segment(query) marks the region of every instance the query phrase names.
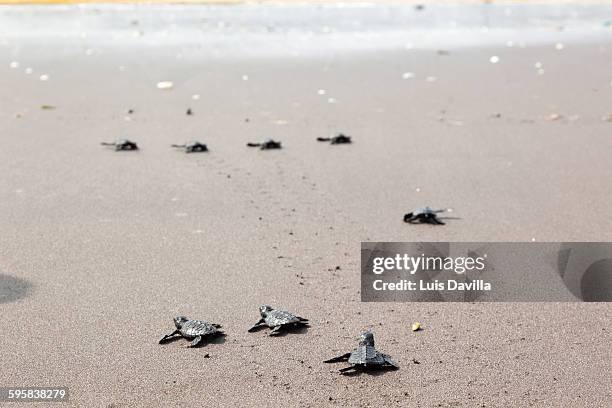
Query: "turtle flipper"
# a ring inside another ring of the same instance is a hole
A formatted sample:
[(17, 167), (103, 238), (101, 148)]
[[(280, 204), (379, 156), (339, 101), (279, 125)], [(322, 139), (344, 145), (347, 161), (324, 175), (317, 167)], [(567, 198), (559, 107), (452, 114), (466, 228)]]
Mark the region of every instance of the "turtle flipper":
[(309, 322), (309, 320), (305, 318), (299, 317), (298, 317), (300, 321), (301, 322), (305, 323)]
[(339, 370), (339, 373), (346, 375), (357, 370), (356, 366), (350, 365), (352, 366), (346, 367), (344, 368)]
[(254, 143), (251, 142), (247, 143), (247, 146), (250, 147), (257, 147), (261, 146), (261, 143)]
[(170, 334), (165, 335), (162, 339), (159, 340), (159, 344), (161, 344), (168, 340), (170, 338), (178, 334), (180, 334), (180, 332), (178, 329), (176, 330)]
[(404, 222), (411, 223), (414, 221), (413, 215), (412, 211), (411, 213), (405, 214), (404, 217)]
[(382, 355), (382, 356), (385, 362), (388, 366), (390, 366), (395, 369), (399, 369), (399, 366), (393, 361), (389, 355), (383, 354)]
[(347, 361), (349, 358), (351, 354), (350, 352), (330, 359), (324, 361), (324, 363), (334, 363), (338, 362)]
[(256, 324), (249, 329), (248, 328), (248, 332), (253, 332), (257, 331), (260, 327), (265, 321), (264, 317), (263, 319), (262, 317)]
[(441, 225), (445, 225), (445, 223), (439, 220), (436, 216), (431, 216), (433, 217), (428, 218), (428, 222), (432, 223), (430, 224)]
[(218, 328), (222, 328), (222, 325), (218, 324), (212, 324), (213, 327)]
[(329, 141), (332, 139), (328, 137), (319, 137), (318, 136), (317, 141), (326, 142), (324, 141)]
[(186, 146), (187, 145), (183, 145), (171, 144), (171, 147), (178, 148), (185, 148)]
[(195, 347), (199, 345), (202, 341), (203, 337), (200, 335), (194, 338), (190, 345), (190, 347)]
[(278, 326), (273, 327), (269, 334), (269, 336), (274, 336), (279, 334), (281, 329), (282, 325), (278, 325)]

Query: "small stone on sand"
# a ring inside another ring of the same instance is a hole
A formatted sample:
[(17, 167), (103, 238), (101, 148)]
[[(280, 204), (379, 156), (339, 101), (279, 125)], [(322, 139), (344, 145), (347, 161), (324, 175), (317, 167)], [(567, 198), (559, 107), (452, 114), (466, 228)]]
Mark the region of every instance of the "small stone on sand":
[(157, 88), (160, 89), (167, 90), (172, 89), (174, 85), (172, 81), (161, 81), (157, 83)]

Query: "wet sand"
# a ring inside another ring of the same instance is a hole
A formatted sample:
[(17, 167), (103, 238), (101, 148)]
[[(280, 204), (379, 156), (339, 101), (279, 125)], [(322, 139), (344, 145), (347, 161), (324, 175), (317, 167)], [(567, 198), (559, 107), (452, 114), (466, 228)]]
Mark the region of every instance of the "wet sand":
[[(14, 10), (0, 9), (4, 37), (0, 45), (0, 173), (0, 282), (11, 282), (15, 290), (0, 304), (2, 328), (0, 386), (70, 386), (70, 406), (395, 406), (604, 406), (611, 400), (611, 308), (609, 304), (551, 303), (536, 304), (360, 303), (359, 287), (360, 241), (612, 241), (611, 123), (601, 119), (612, 113), (612, 35), (599, 28), (585, 37), (568, 22), (564, 32), (549, 31), (535, 43), (519, 34), (528, 30), (491, 31), (492, 42), (463, 47), (449, 42), (446, 56), (426, 41), (431, 36), (398, 31), (389, 41), (403, 37), (415, 47), (376, 49), (386, 38), (369, 31), (344, 47), (333, 47), (338, 31), (324, 32), (309, 41), (257, 57), (236, 42), (256, 40), (263, 44), (292, 35), (289, 31), (243, 29), (241, 34), (223, 39), (218, 8), (204, 9), (189, 17), (203, 21), (202, 40), (175, 41), (187, 27), (170, 27), (170, 36), (145, 29), (132, 37), (131, 19), (154, 26), (155, 20), (144, 8), (125, 18), (129, 41), (119, 31), (82, 25), (83, 35), (72, 35), (73, 19), (53, 37), (11, 35), (7, 28), (18, 22)], [(322, 364), (323, 360), (352, 349), (358, 332), (374, 329), (378, 347), (394, 357), (402, 369), (382, 375), (338, 376), (339, 365)], [(184, 340), (158, 346), (157, 339), (173, 330), (172, 317), (179, 314), (223, 324), (227, 338), (200, 349), (188, 349)], [(245, 332), (258, 318), (257, 305), (267, 303), (299, 313), (313, 323), (308, 331), (274, 338)], [(454, 219), (441, 228), (403, 224), (402, 214), (421, 205), (452, 207)], [(141, 151), (117, 153), (98, 144), (121, 136), (138, 141)], [(209, 144), (210, 153), (186, 155), (168, 145), (194, 138)], [(283, 141), (284, 150), (264, 152), (246, 148), (244, 143), (270, 137)], [(354, 145), (332, 147), (314, 140), (337, 131), (354, 136)], [(112, 9), (73, 11), (86, 20), (93, 14), (113, 18)], [(157, 81), (175, 81), (172, 91), (158, 90)], [(421, 321), (424, 331), (410, 332), (411, 322)]]

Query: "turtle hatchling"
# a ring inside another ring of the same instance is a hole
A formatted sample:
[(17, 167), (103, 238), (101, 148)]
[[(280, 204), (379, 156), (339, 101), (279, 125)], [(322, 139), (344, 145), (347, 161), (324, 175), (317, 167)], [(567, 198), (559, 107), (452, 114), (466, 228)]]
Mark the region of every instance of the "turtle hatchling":
[(172, 143), (171, 147), (178, 148), (183, 148), (186, 153), (201, 152), (207, 152), (208, 150), (207, 145), (199, 142), (197, 141), (189, 141), (181, 145), (173, 144)]
[(379, 352), (375, 349), (374, 336), (371, 331), (366, 331), (361, 334), (358, 347), (351, 352), (342, 355), (325, 361), (325, 363), (333, 363), (347, 361), (351, 366), (339, 370), (340, 373), (345, 374), (352, 372), (360, 371), (387, 369), (398, 369), (399, 367), (388, 355)]
[(336, 144), (347, 144), (352, 143), (351, 138), (350, 136), (347, 136), (341, 133), (338, 134), (332, 137), (318, 137), (316, 141), (320, 141), (324, 142), (329, 141), (331, 145)]
[(414, 223), (418, 222), (423, 223), (427, 223), (437, 225), (444, 225), (444, 223), (437, 218), (437, 214), (441, 213), (446, 211), (446, 209), (439, 209), (435, 210), (429, 207), (425, 207), (416, 209), (411, 212), (404, 215), (404, 222), (410, 223)]
[(119, 139), (114, 142), (102, 142), (101, 145), (108, 146), (112, 146), (114, 147), (116, 151), (121, 151), (138, 150), (138, 147), (136, 143), (126, 139)]
[(288, 328), (293, 328), (308, 325), (308, 319), (297, 316), (289, 312), (275, 309), (267, 305), (263, 305), (259, 307), (261, 319), (252, 327), (247, 331), (253, 332), (259, 329), (263, 325), (265, 325), (272, 329), (269, 335), (275, 335), (279, 333), (281, 329)]
[(183, 316), (174, 317), (174, 323), (176, 327), (175, 331), (165, 336), (159, 340), (159, 345), (165, 342), (170, 338), (177, 335), (180, 335), (186, 339), (191, 341), (190, 347), (195, 347), (202, 343), (205, 337), (209, 337), (209, 338), (225, 334), (222, 331), (218, 330), (222, 326), (220, 325), (198, 320), (191, 320)]
[(261, 150), (280, 149), (282, 146), (281, 147), (281, 142), (274, 141), (273, 139), (269, 139), (262, 142), (260, 142), (256, 143), (252, 142), (247, 143), (247, 146), (252, 147), (260, 147), (260, 151)]

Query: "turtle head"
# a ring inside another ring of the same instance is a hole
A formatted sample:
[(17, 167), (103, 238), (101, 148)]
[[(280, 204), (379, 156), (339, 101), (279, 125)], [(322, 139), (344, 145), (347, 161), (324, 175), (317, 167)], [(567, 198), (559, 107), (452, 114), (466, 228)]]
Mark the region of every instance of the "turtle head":
[(268, 313), (270, 313), (273, 309), (271, 306), (267, 305), (261, 305), (259, 308), (261, 316), (264, 317), (266, 317)]
[(359, 345), (362, 346), (374, 346), (374, 336), (372, 332), (368, 330), (362, 333), (361, 334), (359, 340)]
[(181, 329), (182, 325), (190, 319), (185, 318), (187, 317), (181, 316), (179, 316), (174, 318), (174, 322), (177, 329)]

